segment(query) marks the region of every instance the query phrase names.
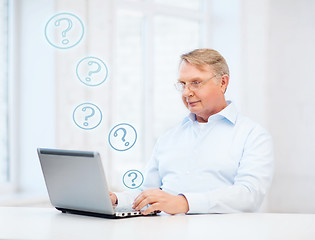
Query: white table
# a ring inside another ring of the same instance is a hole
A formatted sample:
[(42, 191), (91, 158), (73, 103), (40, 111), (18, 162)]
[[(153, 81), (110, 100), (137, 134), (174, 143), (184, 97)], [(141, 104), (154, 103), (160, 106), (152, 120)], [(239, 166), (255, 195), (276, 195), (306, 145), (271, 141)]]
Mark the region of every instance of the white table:
[(311, 214), (268, 214), (264, 213), (228, 214), (187, 215), (167, 216), (140, 217), (125, 219), (107, 219), (67, 214), (63, 214), (52, 208), (32, 208), (10, 207), (0, 207), (0, 239), (65, 239), (69, 240), (74, 239), (100, 239), (104, 240), (117, 239), (126, 239), (130, 240), (135, 239), (157, 239), (161, 240), (168, 239), (188, 239), (192, 240), (203, 239), (227, 240), (231, 239), (252, 240), (264, 240), (268, 239), (283, 240), (301, 240), (306, 239), (315, 240), (315, 215)]

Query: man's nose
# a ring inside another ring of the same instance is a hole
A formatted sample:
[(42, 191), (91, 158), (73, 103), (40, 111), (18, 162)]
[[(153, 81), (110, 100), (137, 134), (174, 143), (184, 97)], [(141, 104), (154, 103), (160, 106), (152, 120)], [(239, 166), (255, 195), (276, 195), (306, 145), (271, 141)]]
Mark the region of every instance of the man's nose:
[(188, 86), (185, 86), (185, 87), (182, 92), (182, 96), (187, 97), (185, 96), (190, 96), (192, 92)]

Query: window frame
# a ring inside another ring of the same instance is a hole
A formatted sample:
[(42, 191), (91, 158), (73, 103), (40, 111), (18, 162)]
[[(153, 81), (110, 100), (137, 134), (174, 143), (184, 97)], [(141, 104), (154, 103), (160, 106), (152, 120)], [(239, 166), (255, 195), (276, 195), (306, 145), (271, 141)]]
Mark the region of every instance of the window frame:
[(19, 32), (18, 24), (19, 20), (19, 9), (17, 1), (8, 1), (8, 24), (7, 22), (8, 30), (8, 52), (7, 50), (8, 58), (7, 67), (8, 77), (7, 75), (8, 83), (7, 87), (8, 95), (8, 164), (8, 180), (6, 183), (0, 184), (0, 194), (12, 194), (18, 192), (18, 179), (19, 173), (18, 164), (20, 144), (19, 137), (19, 120), (20, 104), (19, 100), (20, 92), (18, 80), (19, 78), (19, 71), (15, 70), (20, 68), (19, 67), (18, 55), (19, 51), (19, 44), (18, 40)]
[[(7, 59), (5, 66), (3, 66), (5, 69), (6, 74), (5, 78), (7, 79), (6, 85), (5, 83), (6, 88), (5, 92), (7, 101), (7, 107), (6, 118), (7, 124), (6, 137), (7, 143), (6, 141), (7, 147), (6, 145), (7, 153), (7, 160), (6, 158), (7, 164), (6, 181), (1, 183), (0, 184), (0, 193), (5, 193), (11, 190), (12, 189), (11, 178), (11, 166), (10, 145), (10, 139), (11, 141), (10, 134), (10, 129), (9, 129), (11, 125), (10, 122), (9, 114), (10, 108), (10, 104), (9, 100), (10, 94), (9, 95), (10, 85), (9, 87), (10, 82), (8, 78), (9, 72), (9, 33), (10, 35), (9, 26), (9, 22), (10, 24), (9, 17), (10, 17), (9, 12), (9, 1), (5, 1), (7, 2), (3, 3), (5, 5), (6, 3), (7, 8), (3, 10), (6, 10), (7, 14), (7, 18), (6, 27), (7, 34), (8, 35), (2, 36), (8, 38), (4, 41), (7, 43), (6, 56), (6, 61)], [(5, 159), (1, 159), (1, 161), (3, 160)]]

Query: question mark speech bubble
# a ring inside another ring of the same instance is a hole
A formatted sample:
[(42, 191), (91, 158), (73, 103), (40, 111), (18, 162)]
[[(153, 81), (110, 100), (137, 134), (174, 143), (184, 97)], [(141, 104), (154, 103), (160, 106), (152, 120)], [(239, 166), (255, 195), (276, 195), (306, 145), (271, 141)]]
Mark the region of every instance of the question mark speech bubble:
[(73, 47), (77, 45), (82, 39), (84, 35), (84, 26), (81, 20), (75, 15), (71, 13), (59, 13), (50, 18), (47, 23), (45, 27), (45, 37), (49, 44), (56, 48), (63, 49), (68, 49)]
[(101, 123), (102, 119), (102, 113), (100, 109), (95, 105), (91, 103), (82, 103), (75, 108), (73, 112), (73, 120), (76, 125), (82, 129), (86, 130), (90, 130), (95, 128)]
[(89, 71), (88, 73), (88, 77), (85, 78), (87, 82), (90, 82), (91, 80), (91, 78), (90, 78), (92, 74), (94, 74), (100, 72), (101, 68), (101, 66), (98, 62), (94, 61), (90, 61), (89, 60), (88, 65), (92, 65), (95, 64), (97, 65), (97, 69), (93, 71)]
[[(133, 169), (126, 172), (123, 176), (123, 184), (128, 188), (133, 189), (137, 188), (141, 186), (144, 180), (143, 174), (140, 171), (136, 170)], [(133, 175), (134, 177), (131, 176)]]
[(138, 176), (136, 172), (130, 172), (128, 175), (128, 177), (131, 177), (131, 175), (135, 175), (134, 176), (131, 181), (132, 181), (132, 185), (133, 187), (137, 185), (133, 182), (137, 179), (137, 175)]
[(91, 114), (86, 116), (85, 117), (85, 121), (87, 121), (82, 124), (87, 127), (88, 125), (88, 119), (93, 116), (95, 115), (95, 111), (94, 108), (93, 108), (89, 106), (85, 106), (87, 107), (83, 107), (82, 110), (83, 111), (85, 112), (87, 109), (91, 109)]
[(88, 86), (97, 86), (103, 83), (107, 78), (108, 74), (108, 70), (106, 64), (100, 59), (96, 57), (85, 57), (78, 62), (76, 69), (76, 74), (79, 80), (84, 84)]
[(108, 139), (110, 146), (114, 149), (118, 151), (125, 151), (133, 147), (136, 142), (137, 138), (137, 133), (134, 127), (131, 125), (127, 123), (121, 123), (112, 128), (109, 134)]
[[(123, 135), (121, 139), (122, 139), (123, 142), (127, 141), (125, 139), (125, 135), (126, 137), (127, 132), (125, 128), (118, 128), (116, 131), (115, 129), (114, 136), (115, 137), (119, 136), (118, 135), (117, 131), (118, 132), (120, 130), (124, 131), (123, 132)], [(125, 144), (125, 146), (128, 146), (129, 144), (128, 140)]]
[(62, 40), (62, 44), (66, 45), (67, 44), (69, 43), (69, 40), (65, 38), (68, 31), (70, 31), (70, 28), (71, 30), (73, 24), (72, 23), (71, 19), (67, 18), (59, 18), (61, 19), (57, 19), (55, 22), (55, 26), (60, 26), (60, 22), (63, 21), (69, 22), (68, 23), (68, 27), (63, 31), (62, 32), (62, 37), (66, 39), (64, 39)]

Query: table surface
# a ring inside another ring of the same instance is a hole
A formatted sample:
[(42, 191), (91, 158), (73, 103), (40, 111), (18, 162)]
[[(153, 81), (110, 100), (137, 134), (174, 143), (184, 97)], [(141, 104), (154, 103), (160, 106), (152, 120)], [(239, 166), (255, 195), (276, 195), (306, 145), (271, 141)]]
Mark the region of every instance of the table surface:
[(217, 240), (224, 239), (240, 239), (244, 240), (248, 239), (252, 240), (281, 239), (290, 240), (315, 239), (315, 214), (287, 214), (265, 213), (218, 214), (188, 215), (138, 217), (125, 219), (108, 219), (68, 214), (64, 214), (52, 208), (0, 207), (0, 239), (98, 239), (126, 239), (130, 240), (135, 239), (182, 239), (213, 239)]

